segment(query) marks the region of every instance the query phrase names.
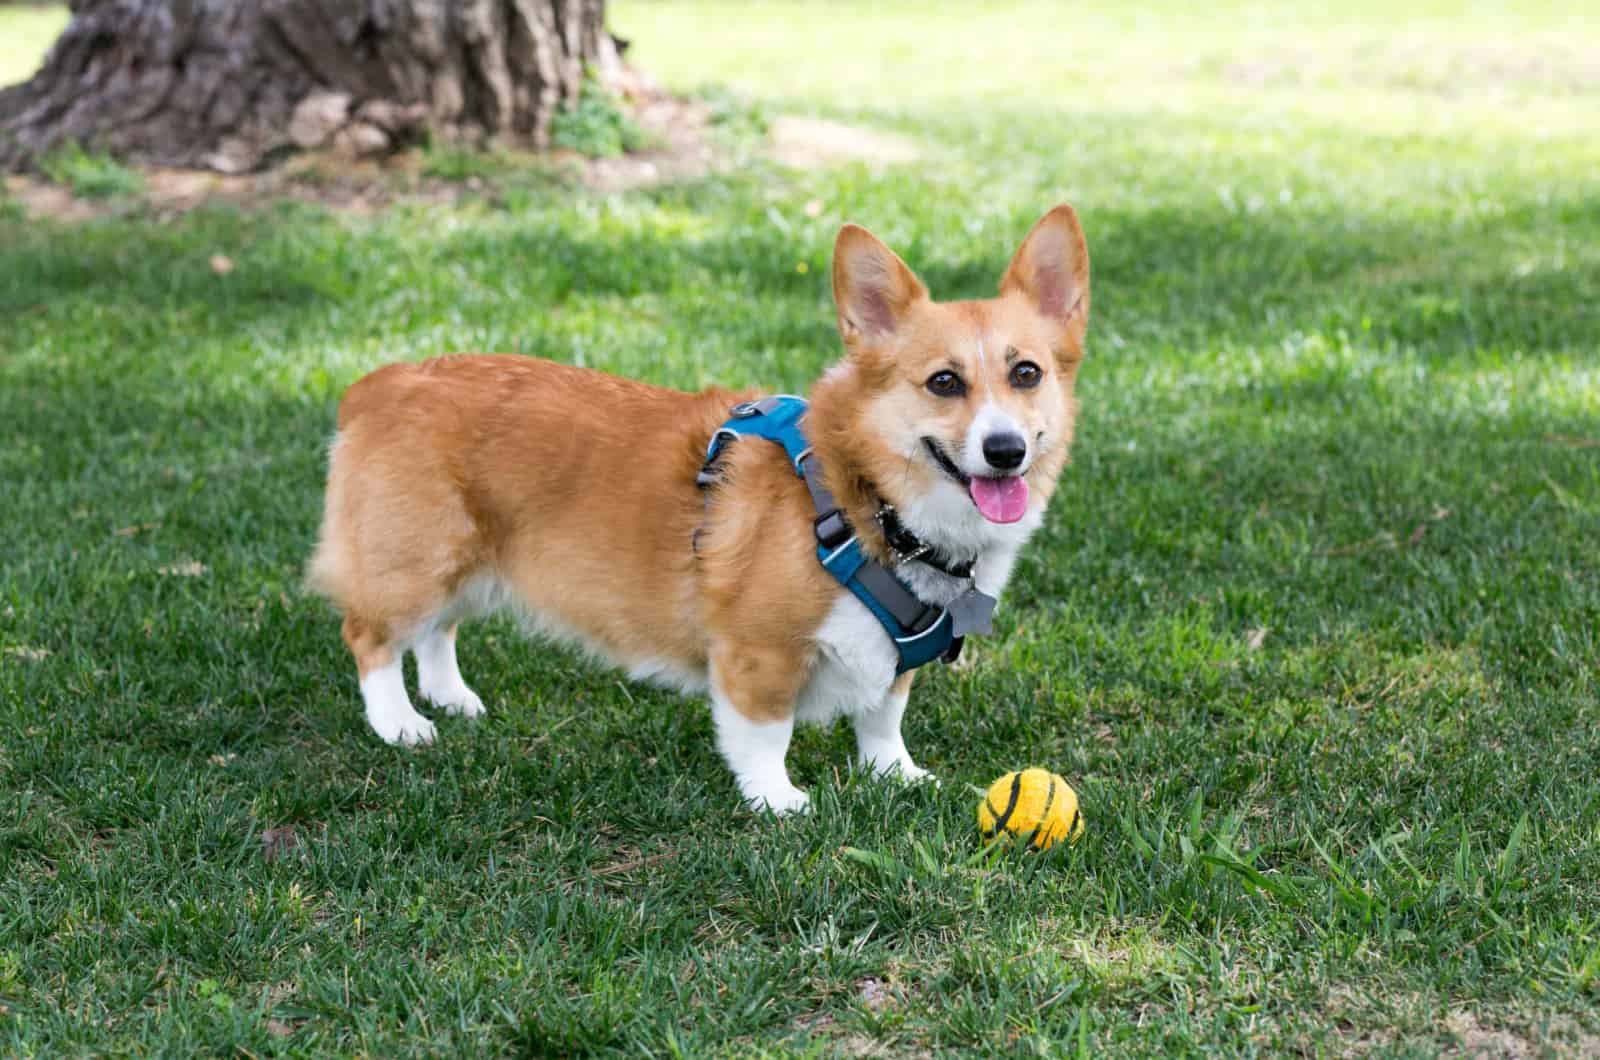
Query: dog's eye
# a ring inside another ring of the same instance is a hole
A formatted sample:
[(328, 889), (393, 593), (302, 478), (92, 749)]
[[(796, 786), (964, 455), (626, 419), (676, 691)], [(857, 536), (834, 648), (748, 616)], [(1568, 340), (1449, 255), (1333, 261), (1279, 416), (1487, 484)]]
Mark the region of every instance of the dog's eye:
[(926, 382), (927, 389), (936, 396), (945, 397), (956, 397), (965, 393), (965, 383), (957, 374), (951, 371), (946, 370), (935, 373)]
[(1042, 371), (1038, 365), (1029, 361), (1021, 361), (1011, 368), (1009, 379), (1012, 386), (1021, 389), (1029, 389), (1037, 386), (1042, 378)]

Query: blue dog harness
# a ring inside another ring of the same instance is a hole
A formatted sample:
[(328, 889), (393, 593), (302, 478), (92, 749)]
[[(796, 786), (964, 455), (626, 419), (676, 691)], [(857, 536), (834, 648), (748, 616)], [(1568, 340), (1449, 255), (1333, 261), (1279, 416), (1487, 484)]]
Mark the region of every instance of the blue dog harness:
[[(988, 633), (995, 600), (971, 586), (946, 608), (925, 604), (884, 565), (867, 556), (841, 508), (823, 483), (820, 466), (800, 426), (809, 405), (799, 397), (781, 395), (738, 404), (730, 410), (731, 418), (712, 435), (697, 483), (702, 489), (716, 481), (715, 464), (726, 444), (742, 436), (760, 437), (781, 446), (811, 494), (818, 515), (814, 521), (818, 562), (839, 582), (867, 607), (895, 644), (898, 655), (897, 673), (903, 673), (938, 659), (954, 662), (968, 633)], [(878, 516), (892, 547), (905, 559), (922, 557), (930, 551), (900, 526), (887, 505)], [(971, 564), (959, 568), (939, 567), (951, 576), (970, 577)]]

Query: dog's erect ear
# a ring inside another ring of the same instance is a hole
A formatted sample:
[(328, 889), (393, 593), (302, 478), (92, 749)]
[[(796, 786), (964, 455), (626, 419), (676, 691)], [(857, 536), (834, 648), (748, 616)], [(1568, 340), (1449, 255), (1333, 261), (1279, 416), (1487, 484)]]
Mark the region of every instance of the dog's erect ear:
[(1040, 314), (1066, 329), (1079, 342), (1087, 323), (1089, 304), (1089, 258), (1083, 233), (1074, 210), (1064, 203), (1052, 209), (1036, 223), (1017, 251), (1001, 281), (1001, 294), (1022, 293)]
[(880, 339), (892, 336), (913, 306), (927, 298), (927, 289), (896, 254), (864, 228), (846, 223), (841, 229), (835, 243), (832, 270), (832, 281), (841, 334), (847, 346), (853, 348), (858, 341)]

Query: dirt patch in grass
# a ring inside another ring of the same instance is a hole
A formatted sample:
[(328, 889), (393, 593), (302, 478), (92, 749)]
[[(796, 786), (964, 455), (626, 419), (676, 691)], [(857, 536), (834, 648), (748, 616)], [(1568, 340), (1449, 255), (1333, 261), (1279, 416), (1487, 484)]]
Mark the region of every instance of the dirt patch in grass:
[(1474, 1013), (1466, 1009), (1456, 1009), (1445, 1019), (1445, 1028), (1456, 1041), (1456, 1051), (1447, 1055), (1466, 1057), (1493, 1057), (1517, 1060), (1535, 1055), (1534, 1047), (1525, 1039), (1502, 1027), (1485, 1026)]
[(907, 137), (817, 118), (781, 117), (773, 121), (765, 139), (741, 152), (715, 133), (716, 110), (711, 103), (650, 91), (635, 98), (630, 113), (645, 135), (647, 148), (619, 158), (591, 158), (564, 149), (538, 153), (506, 149), (478, 151), (409, 149), (380, 160), (351, 158), (332, 151), (302, 152), (263, 172), (233, 175), (204, 171), (153, 168), (141, 171), (144, 187), (138, 194), (99, 199), (77, 197), (69, 187), (32, 175), (7, 175), (0, 204), (10, 201), (27, 216), (74, 223), (141, 212), (165, 219), (208, 204), (244, 207), (286, 200), (310, 202), (365, 217), (395, 203), (452, 203), (469, 198), (498, 198), (542, 188), (579, 187), (615, 192), (698, 178), (737, 167), (754, 153), (797, 168), (813, 169), (851, 162), (880, 166), (921, 158), (922, 146)]
[(923, 149), (916, 141), (900, 135), (816, 118), (785, 116), (774, 121), (771, 131), (771, 149), (774, 158), (787, 165), (808, 169), (849, 162), (864, 162), (870, 165), (886, 165), (914, 161), (923, 156)]
[(460, 199), (494, 194), (510, 186), (585, 186), (613, 192), (702, 175), (717, 169), (724, 159), (707, 132), (707, 106), (697, 101), (657, 96), (641, 100), (633, 112), (650, 145), (646, 150), (620, 158), (589, 159), (573, 151), (555, 150), (539, 153), (507, 149), (474, 151), (410, 149), (381, 159), (354, 159), (333, 150), (297, 153), (273, 168), (255, 173), (230, 175), (202, 170), (144, 169), (144, 187), (141, 194), (97, 200), (76, 197), (69, 188), (29, 174), (5, 177), (5, 194), (30, 216), (75, 222), (139, 212), (171, 217), (205, 204), (244, 206), (284, 200), (311, 202), (359, 215), (369, 215), (394, 203), (452, 203)]
[[(1482, 1010), (1459, 1005), (1442, 1012), (1433, 997), (1402, 992), (1359, 990), (1341, 985), (1328, 992), (1324, 1009), (1332, 1035), (1325, 1045), (1333, 1056), (1360, 1057), (1397, 1047), (1421, 1049), (1459, 1060), (1482, 1058), (1589, 1057), (1600, 1055), (1600, 1039), (1584, 1023), (1564, 1014), (1531, 1010)], [(1308, 1051), (1316, 1043), (1305, 1039)]]
[(634, 119), (643, 131), (649, 147), (643, 151), (617, 158), (588, 160), (569, 152), (560, 162), (577, 170), (585, 184), (608, 191), (625, 190), (675, 180), (692, 179), (725, 167), (731, 163), (727, 155), (708, 134), (711, 119), (709, 106), (702, 101), (681, 99), (663, 94), (652, 94), (640, 99), (634, 111)]
[[(795, 1022), (794, 1029), (802, 1034), (809, 1044), (821, 1046), (827, 1050), (826, 1055), (858, 1058), (900, 1056), (887, 1046), (860, 1032), (843, 1027), (831, 1016), (826, 1013), (814, 1013), (802, 1017)], [(902, 1055), (926, 1055), (907, 1052)]]

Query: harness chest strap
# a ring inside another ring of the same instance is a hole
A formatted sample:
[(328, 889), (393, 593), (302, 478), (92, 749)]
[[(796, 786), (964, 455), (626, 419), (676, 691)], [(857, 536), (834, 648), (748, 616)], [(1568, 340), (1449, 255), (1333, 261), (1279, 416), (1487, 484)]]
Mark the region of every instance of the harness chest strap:
[(895, 644), (899, 658), (896, 672), (905, 672), (937, 659), (950, 662), (958, 657), (966, 633), (988, 633), (995, 600), (971, 586), (945, 609), (923, 603), (893, 572), (866, 554), (838, 503), (823, 482), (821, 467), (799, 427), (808, 405), (799, 397), (781, 395), (735, 405), (727, 422), (714, 433), (696, 483), (703, 488), (715, 481), (715, 463), (726, 443), (747, 434), (782, 445), (795, 472), (806, 485), (818, 515), (814, 521), (818, 559), (822, 566), (868, 608)]

